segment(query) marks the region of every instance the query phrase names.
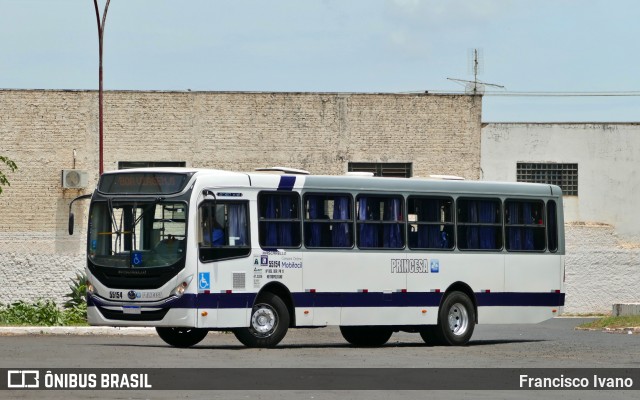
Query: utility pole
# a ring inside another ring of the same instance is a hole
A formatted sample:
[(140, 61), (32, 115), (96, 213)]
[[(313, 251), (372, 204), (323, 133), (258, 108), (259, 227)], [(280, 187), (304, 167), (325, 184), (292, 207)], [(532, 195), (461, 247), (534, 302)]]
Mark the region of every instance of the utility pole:
[(103, 41), (105, 24), (110, 0), (107, 0), (101, 19), (97, 0), (93, 0), (94, 4), (97, 22), (99, 43), (99, 100), (98, 98), (99, 104), (99, 175), (101, 176), (104, 171), (103, 164), (104, 166), (103, 147), (103, 61)]

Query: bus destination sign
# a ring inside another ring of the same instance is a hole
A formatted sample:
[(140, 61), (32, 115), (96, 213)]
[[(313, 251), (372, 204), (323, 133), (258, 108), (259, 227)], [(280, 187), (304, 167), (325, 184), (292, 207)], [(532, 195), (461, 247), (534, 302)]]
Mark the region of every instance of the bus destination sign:
[(177, 173), (161, 173), (155, 172), (143, 173), (138, 172), (132, 173), (105, 174), (101, 177), (98, 189), (100, 192), (108, 194), (173, 194), (182, 191), (190, 178), (191, 174)]

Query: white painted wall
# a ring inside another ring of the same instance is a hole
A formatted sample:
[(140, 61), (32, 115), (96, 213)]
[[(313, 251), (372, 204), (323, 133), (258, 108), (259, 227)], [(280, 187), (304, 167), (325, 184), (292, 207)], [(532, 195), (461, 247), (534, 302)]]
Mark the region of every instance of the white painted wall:
[(481, 140), (481, 158), (482, 180), (516, 181), (516, 162), (545, 162), (578, 163), (578, 196), (565, 196), (565, 218), (567, 222), (598, 222), (613, 225), (618, 234), (630, 240), (640, 241), (640, 214), (635, 199), (640, 198), (640, 123), (614, 124), (539, 123), (498, 123), (483, 125)]
[(483, 180), (516, 181), (516, 163), (521, 162), (578, 163), (578, 196), (564, 196), (566, 246), (566, 313), (610, 312), (613, 302), (640, 302), (640, 216), (638, 199), (640, 199), (640, 123), (592, 124), (564, 123), (490, 123), (483, 125), (481, 137), (481, 175)]

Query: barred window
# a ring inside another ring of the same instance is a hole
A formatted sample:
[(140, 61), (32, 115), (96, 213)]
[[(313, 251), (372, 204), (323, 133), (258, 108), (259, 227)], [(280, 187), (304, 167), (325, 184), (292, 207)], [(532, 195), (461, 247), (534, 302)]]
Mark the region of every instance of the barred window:
[(390, 163), (368, 162), (349, 162), (348, 167), (348, 172), (370, 172), (374, 174), (374, 176), (385, 177), (393, 177), (408, 178), (412, 176), (412, 163)]
[(118, 170), (138, 168), (161, 167), (186, 167), (186, 161), (118, 161)]
[(569, 195), (578, 196), (578, 163), (517, 163), (517, 182), (524, 182), (550, 184), (559, 186), (563, 191), (563, 195)]

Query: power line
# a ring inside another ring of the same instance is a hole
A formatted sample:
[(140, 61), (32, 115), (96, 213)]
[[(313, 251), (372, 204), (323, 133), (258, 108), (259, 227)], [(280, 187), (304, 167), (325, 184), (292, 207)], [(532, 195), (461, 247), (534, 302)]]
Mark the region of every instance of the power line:
[(640, 96), (640, 91), (623, 91), (601, 92), (526, 92), (506, 91), (502, 92), (496, 91), (485, 91), (485, 95), (494, 96), (517, 96), (540, 97), (629, 97)]
[[(549, 91), (486, 91), (482, 94), (485, 96), (528, 97), (640, 97), (640, 91), (620, 91), (586, 92), (571, 92)], [(428, 90), (427, 93), (442, 94), (464, 94), (467, 92), (458, 91), (432, 90)]]

